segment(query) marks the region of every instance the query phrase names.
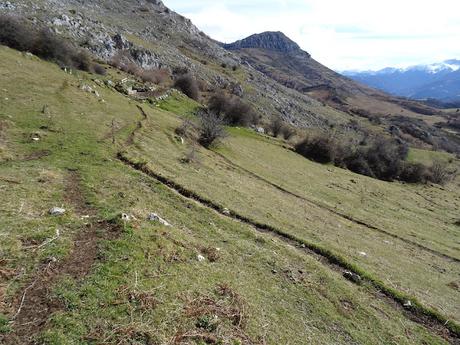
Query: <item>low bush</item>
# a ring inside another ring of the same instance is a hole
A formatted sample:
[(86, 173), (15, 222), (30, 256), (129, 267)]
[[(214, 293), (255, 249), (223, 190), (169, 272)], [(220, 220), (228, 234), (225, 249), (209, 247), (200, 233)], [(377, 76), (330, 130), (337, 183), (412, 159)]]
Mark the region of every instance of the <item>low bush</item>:
[(427, 181), (429, 177), (428, 176), (428, 170), (426, 166), (422, 164), (418, 163), (407, 163), (406, 161), (402, 168), (400, 175), (400, 180), (409, 183), (422, 183)]
[(335, 158), (336, 150), (337, 145), (335, 140), (331, 136), (325, 135), (317, 135), (317, 136), (306, 138), (297, 144), (295, 147), (296, 152), (297, 152), (305, 157), (315, 161), (323, 164), (328, 163), (334, 162)]
[(279, 117), (274, 117), (269, 124), (268, 128), (273, 137), (278, 137), (281, 133), (283, 129), (284, 125), (284, 124), (283, 120)]
[(457, 171), (455, 170), (449, 169), (448, 164), (445, 162), (436, 159), (428, 169), (427, 178), (428, 181), (438, 184), (443, 185), (456, 178)]
[(175, 88), (181, 91), (187, 96), (192, 99), (197, 100), (199, 99), (199, 89), (198, 84), (195, 78), (189, 73), (180, 76), (175, 80), (174, 85)]
[(285, 122), (279, 117), (276, 117), (269, 123), (268, 128), (269, 132), (271, 133), (273, 137), (277, 137), (281, 135), (285, 140), (289, 140), (290, 139), (294, 136), (296, 135), (296, 130), (291, 126)]
[(209, 110), (224, 120), (227, 124), (235, 126), (248, 126), (252, 124), (256, 124), (258, 121), (257, 115), (251, 106), (245, 102), (239, 97), (234, 95), (230, 95), (223, 92), (215, 92), (210, 98), (208, 106)]
[(95, 73), (103, 76), (107, 74), (107, 73), (106, 69), (102, 66), (98, 64), (94, 64), (93, 69)]
[(139, 77), (145, 82), (149, 82), (160, 85), (161, 84), (167, 84), (171, 79), (171, 77), (169, 71), (165, 69), (150, 69), (148, 70), (141, 70), (139, 74)]
[(0, 15), (0, 44), (5, 45), (11, 48), (21, 51), (31, 51), (34, 44), (36, 40), (36, 35), (26, 23), (24, 18), (19, 18), (11, 17), (4, 15)]
[(51, 61), (56, 63), (62, 67), (74, 68), (86, 71), (93, 71), (93, 64), (90, 55), (85, 51), (77, 48), (62, 38), (53, 33), (50, 29), (44, 28), (37, 30), (28, 25), (26, 18), (13, 17), (2, 15), (0, 17), (0, 44), (5, 45), (17, 50), (30, 52), (43, 59)]
[(394, 140), (381, 137), (376, 137), (361, 145), (356, 144), (354, 141), (336, 138), (330, 133), (326, 132), (312, 137), (308, 137), (299, 142), (295, 147), (296, 152), (311, 160), (321, 163), (331, 163), (339, 167), (345, 168), (356, 173), (387, 181), (399, 180), (410, 183), (420, 183), (431, 182), (439, 184), (444, 184), (451, 180), (455, 177), (456, 172), (448, 169), (447, 163), (436, 161), (430, 167), (417, 163), (410, 163), (406, 161), (408, 150), (407, 146)]
[(297, 133), (295, 129), (294, 128), (287, 124), (285, 124), (282, 129), (281, 132), (282, 135), (285, 140), (289, 140), (294, 137)]

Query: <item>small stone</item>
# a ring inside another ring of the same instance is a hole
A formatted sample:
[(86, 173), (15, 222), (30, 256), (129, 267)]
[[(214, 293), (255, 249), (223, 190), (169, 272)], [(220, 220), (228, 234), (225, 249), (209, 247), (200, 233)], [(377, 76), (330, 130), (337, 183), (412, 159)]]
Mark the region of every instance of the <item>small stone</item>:
[(230, 216), (231, 214), (230, 210), (228, 208), (224, 208), (222, 212), (224, 215)]
[(343, 274), (343, 275), (346, 279), (351, 281), (355, 283), (360, 283), (361, 281), (361, 277), (357, 274), (350, 271), (345, 271)]
[(272, 269), (272, 273), (275, 274), (277, 273), (277, 270), (276, 269)]
[(57, 216), (63, 215), (66, 211), (65, 209), (58, 207), (54, 207), (50, 209), (49, 212), (50, 215)]
[(80, 88), (82, 91), (89, 92), (89, 93), (93, 92), (93, 89), (88, 85), (82, 85)]
[(203, 255), (199, 254), (198, 256), (197, 254), (197, 260), (200, 262), (202, 262), (206, 260), (206, 259)]
[(131, 217), (127, 214), (123, 213), (121, 215), (121, 219), (125, 221), (130, 221)]
[(410, 300), (406, 300), (408, 301), (405, 301), (403, 305), (405, 308), (409, 308), (412, 307), (412, 304)]
[(148, 220), (151, 221), (158, 222), (163, 225), (166, 226), (170, 227), (172, 225), (169, 222), (162, 218), (157, 214), (156, 213), (152, 213), (148, 216)]
[(57, 258), (55, 257), (47, 257), (45, 261), (47, 263), (52, 264), (50, 263), (55, 263), (57, 262)]
[(365, 252), (359, 252), (360, 255), (364, 257), (367, 257), (367, 253)]

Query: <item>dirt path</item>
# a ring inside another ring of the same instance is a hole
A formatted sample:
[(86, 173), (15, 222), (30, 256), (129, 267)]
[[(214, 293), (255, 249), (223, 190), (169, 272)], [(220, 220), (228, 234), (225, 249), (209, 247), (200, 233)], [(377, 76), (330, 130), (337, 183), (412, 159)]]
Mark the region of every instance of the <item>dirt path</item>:
[(95, 220), (96, 214), (86, 203), (80, 188), (80, 178), (76, 172), (70, 172), (67, 178), (65, 193), (65, 203), (74, 208), (76, 214), (80, 216), (89, 216), (88, 223), (76, 236), (74, 240), (74, 248), (68, 257), (61, 261), (50, 260), (42, 264), (33, 280), (29, 282), (16, 301), (17, 313), (13, 325), (13, 332), (8, 334), (1, 344), (10, 345), (34, 344), (34, 337), (45, 329), (49, 318), (54, 312), (65, 309), (59, 301), (52, 298), (51, 293), (52, 288), (62, 277), (67, 276), (79, 281), (89, 274), (98, 256), (98, 245), (101, 240), (115, 239), (120, 231), (116, 225), (105, 222), (99, 222)]

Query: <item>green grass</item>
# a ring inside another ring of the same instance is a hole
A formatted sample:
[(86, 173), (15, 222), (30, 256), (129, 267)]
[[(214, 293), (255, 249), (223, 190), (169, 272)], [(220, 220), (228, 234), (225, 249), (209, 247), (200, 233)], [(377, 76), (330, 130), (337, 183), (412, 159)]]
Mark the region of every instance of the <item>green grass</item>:
[(446, 152), (438, 151), (432, 151), (419, 149), (411, 148), (409, 152), (408, 161), (420, 163), (424, 164), (429, 166), (436, 160), (442, 161), (448, 163), (455, 162), (456, 165), (458, 165), (459, 161), (455, 159), (455, 156)]
[[(0, 59), (6, 63), (0, 67), (0, 90), (6, 90), (8, 100), (0, 99), (0, 120), (10, 123), (2, 135), (2, 144), (11, 159), (0, 162), (0, 211), (2, 222), (0, 229), (0, 259), (12, 274), (0, 280), (0, 326), (0, 332), (9, 331), (8, 319), (15, 313), (17, 305), (10, 305), (12, 298), (20, 294), (37, 272), (39, 265), (50, 256), (60, 260), (68, 255), (76, 235), (85, 228), (85, 221), (66, 197), (69, 169), (77, 171), (81, 178), (81, 190), (87, 204), (96, 212), (99, 219), (110, 219), (124, 212), (134, 217), (117, 239), (101, 242), (98, 257), (89, 275), (79, 282), (65, 275), (50, 290), (50, 297), (60, 300), (64, 308), (50, 316), (47, 326), (39, 336), (44, 344), (71, 344), (128, 343), (132, 344), (167, 343), (180, 334), (203, 331), (197, 325), (213, 330), (209, 320), (216, 320), (215, 336), (224, 343), (244, 343), (244, 337), (270, 344), (446, 344), (445, 340), (409, 319), (383, 299), (376, 297), (368, 284), (357, 286), (344, 279), (340, 273), (268, 234), (257, 233), (251, 226), (231, 220), (180, 196), (157, 181), (125, 165), (115, 157), (122, 149), (134, 158), (147, 161), (150, 168), (173, 177), (197, 192), (260, 221), (271, 223), (292, 203), (293, 211), (280, 219), (294, 235), (298, 230), (285, 218), (293, 215), (303, 222), (309, 217), (323, 218), (335, 225), (349, 223), (336, 219), (327, 219), (321, 209), (310, 208), (296, 215), (298, 202), (277, 193), (272, 187), (252, 180), (211, 152), (201, 150), (198, 165), (185, 165), (179, 161), (189, 148), (174, 140), (174, 129), (182, 120), (168, 110), (187, 115), (197, 105), (182, 98), (170, 98), (159, 107), (143, 106), (150, 118), (136, 136), (132, 147), (125, 147), (126, 139), (142, 117), (134, 102), (108, 89), (96, 87), (104, 102), (78, 88), (83, 83), (93, 84), (87, 74), (67, 75), (54, 65), (26, 57), (12, 50), (0, 47)], [(284, 150), (278, 142), (262, 139), (245, 130), (232, 130), (222, 153), (233, 155), (233, 141), (264, 146), (269, 151)], [(150, 212), (156, 212), (172, 223), (173, 227), (164, 227), (146, 220)], [(236, 308), (246, 321), (237, 326), (225, 313), (226, 308)], [(46, 215), (49, 207), (63, 205), (68, 211), (64, 217), (56, 218)], [(216, 262), (197, 260), (198, 254), (210, 258), (208, 250), (220, 248)], [(48, 149), (49, 156), (34, 160), (24, 160), (29, 154)], [(222, 309), (200, 312), (206, 301), (215, 301)], [(54, 235), (57, 226), (61, 231), (60, 239), (36, 248)], [(110, 135), (112, 119), (116, 124), (116, 144), (112, 145)], [(234, 299), (220, 293), (217, 288), (224, 283)], [(36, 143), (27, 138), (39, 130), (42, 139)], [(50, 116), (41, 112), (46, 103)]]
[(173, 92), (171, 96), (167, 97), (165, 100), (159, 101), (157, 105), (160, 109), (187, 117), (192, 116), (200, 106), (200, 104), (193, 100), (187, 97), (183, 94), (178, 92)]
[[(136, 143), (136, 148), (128, 152), (132, 158), (148, 162), (151, 169), (208, 199), (212, 200), (258, 222), (271, 225), (308, 242), (326, 247), (374, 275), (388, 286), (416, 297), (424, 304), (456, 320), (460, 320), (460, 309), (450, 302), (456, 298), (457, 291), (451, 287), (460, 273), (458, 263), (442, 256), (447, 255), (459, 259), (458, 227), (454, 225), (460, 200), (456, 183), (444, 188), (425, 186), (415, 186), (379, 181), (333, 167), (313, 163), (281, 147), (277, 141), (239, 129), (230, 129), (231, 135), (218, 151), (239, 166), (311, 201), (307, 202), (279, 190), (210, 152), (202, 149), (199, 155), (201, 163), (197, 166), (184, 165), (181, 160), (188, 150), (187, 146), (176, 145), (171, 139), (173, 130), (181, 121), (165, 113), (155, 113), (150, 116), (164, 130), (160, 133), (147, 122)], [(384, 230), (392, 236), (352, 222), (328, 210), (340, 213)], [(161, 152), (152, 149), (160, 146), (164, 147)], [(429, 250), (423, 250), (416, 246), (425, 246)], [(441, 253), (434, 256), (430, 250)]]

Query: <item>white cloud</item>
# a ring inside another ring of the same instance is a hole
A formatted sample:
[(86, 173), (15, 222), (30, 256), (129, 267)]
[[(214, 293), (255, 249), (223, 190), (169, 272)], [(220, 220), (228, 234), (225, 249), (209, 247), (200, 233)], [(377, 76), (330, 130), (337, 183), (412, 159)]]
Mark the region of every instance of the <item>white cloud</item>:
[(282, 31), (297, 42), (317, 60), (335, 69), (360, 69), (379, 68), (389, 66), (404, 66), (460, 57), (460, 22), (459, 18), (460, 4), (459, 0), (387, 0), (383, 1), (365, 0), (238, 0), (165, 0), (166, 5), (188, 17), (201, 29), (214, 38), (224, 42), (228, 42), (243, 38), (251, 34), (269, 30)]

